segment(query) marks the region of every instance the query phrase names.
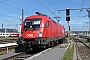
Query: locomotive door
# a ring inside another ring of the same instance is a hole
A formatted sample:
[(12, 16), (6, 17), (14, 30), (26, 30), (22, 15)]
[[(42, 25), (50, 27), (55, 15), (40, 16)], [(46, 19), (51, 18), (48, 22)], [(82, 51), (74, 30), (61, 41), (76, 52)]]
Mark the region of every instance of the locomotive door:
[(51, 34), (50, 33), (51, 29), (50, 31), (50, 21), (47, 21), (45, 27), (45, 35), (46, 37), (50, 37)]

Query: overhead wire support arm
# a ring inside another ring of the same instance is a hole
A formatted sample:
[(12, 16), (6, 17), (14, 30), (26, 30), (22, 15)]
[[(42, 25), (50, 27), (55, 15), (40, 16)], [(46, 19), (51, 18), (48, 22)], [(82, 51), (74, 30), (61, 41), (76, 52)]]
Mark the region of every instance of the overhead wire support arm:
[[(80, 10), (80, 11), (84, 9), (90, 9), (90, 8), (80, 8), (82, 9), (78, 8), (70, 8), (70, 10)], [(56, 10), (60, 12), (61, 11), (67, 11), (65, 10)]]
[[(69, 10), (80, 10), (82, 9), (72, 8)], [(65, 10), (56, 10), (60, 12), (61, 11), (67, 11)]]
[(56, 10), (59, 11), (67, 11), (65, 10)]

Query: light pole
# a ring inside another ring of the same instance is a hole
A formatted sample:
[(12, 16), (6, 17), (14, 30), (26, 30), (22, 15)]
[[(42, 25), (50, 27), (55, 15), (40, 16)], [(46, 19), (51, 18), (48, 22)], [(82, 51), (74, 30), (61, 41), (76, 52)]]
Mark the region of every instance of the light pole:
[[(85, 35), (88, 36), (89, 36), (88, 32), (89, 34), (88, 27), (89, 26), (84, 26), (90, 22), (86, 22), (83, 26), (85, 27)], [(87, 32), (86, 33), (86, 31), (87, 31)]]
[(7, 21), (6, 19), (5, 30), (5, 39), (6, 37), (7, 28), (6, 30), (7, 26), (6, 28), (7, 25)]
[(20, 24), (19, 35), (20, 33), (19, 38), (21, 35), (21, 30), (22, 18), (21, 13), (20, 16)]

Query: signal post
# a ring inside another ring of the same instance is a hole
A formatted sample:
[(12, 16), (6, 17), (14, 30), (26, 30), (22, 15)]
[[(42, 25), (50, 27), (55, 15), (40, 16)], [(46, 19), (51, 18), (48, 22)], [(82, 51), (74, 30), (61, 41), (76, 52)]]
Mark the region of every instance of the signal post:
[(66, 10), (66, 20), (68, 24), (68, 36), (67, 34), (68, 38), (68, 42), (69, 42), (70, 32), (70, 27), (69, 23), (70, 19), (70, 9), (68, 7)]

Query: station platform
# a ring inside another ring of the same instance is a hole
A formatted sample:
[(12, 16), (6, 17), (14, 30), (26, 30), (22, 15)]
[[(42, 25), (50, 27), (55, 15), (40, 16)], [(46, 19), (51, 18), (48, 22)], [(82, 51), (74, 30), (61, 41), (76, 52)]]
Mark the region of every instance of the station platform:
[(42, 52), (27, 59), (24, 60), (61, 60), (63, 57), (67, 49), (65, 48), (61, 48), (60, 46), (62, 45), (59, 45), (53, 48), (50, 48), (45, 51)]
[(19, 44), (15, 43), (8, 43), (6, 44), (0, 44), (0, 48), (12, 46), (16, 46), (15, 45), (17, 46)]
[[(34, 55), (29, 58), (25, 59), (26, 60), (61, 60), (63, 57), (67, 49), (68, 48), (62, 48), (61, 45), (65, 45), (68, 46), (70, 44), (59, 44), (58, 46), (47, 49)], [(0, 56), (0, 60), (1, 60), (8, 57), (9, 56), (17, 55), (17, 53), (12, 53), (16, 51), (12, 51), (7, 54)], [(22, 50), (24, 50), (23, 48)]]

